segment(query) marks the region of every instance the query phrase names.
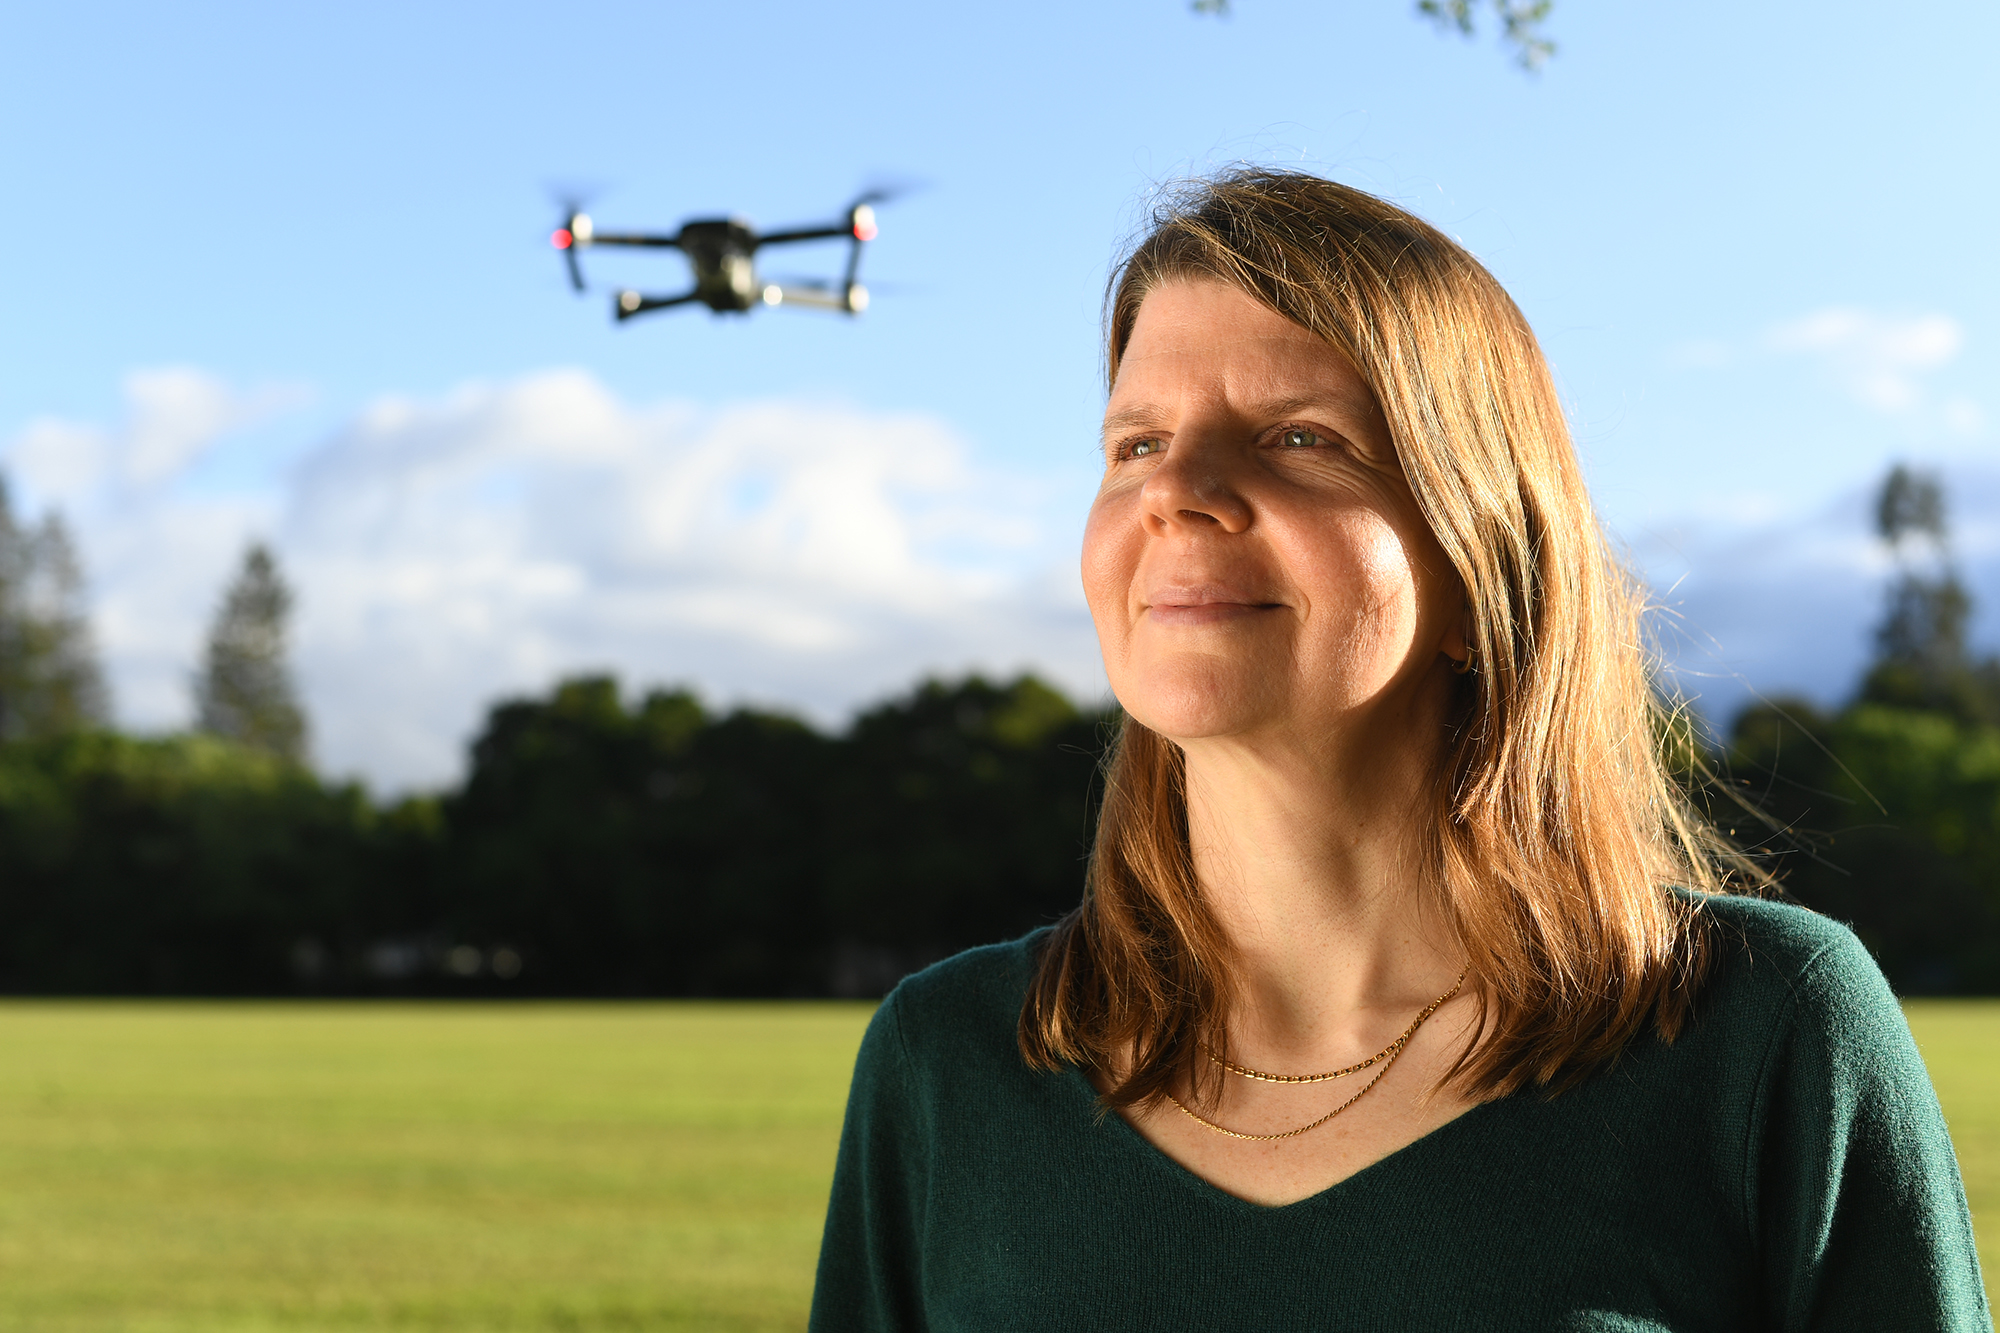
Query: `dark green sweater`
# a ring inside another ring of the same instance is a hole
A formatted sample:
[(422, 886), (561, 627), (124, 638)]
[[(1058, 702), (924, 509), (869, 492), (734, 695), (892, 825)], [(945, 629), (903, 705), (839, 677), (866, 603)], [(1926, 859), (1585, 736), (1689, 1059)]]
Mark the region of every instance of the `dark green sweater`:
[(1612, 1067), (1554, 1099), (1534, 1092), (1487, 1103), (1316, 1196), (1276, 1209), (1249, 1204), (1208, 1185), (1148, 1144), (1118, 1115), (1098, 1116), (1093, 1090), (1080, 1072), (1032, 1073), (1014, 1043), (1036, 937), (967, 952), (905, 980), (878, 1009), (861, 1048), (843, 1132), (811, 1317), (815, 1333), (849, 1330), (1533, 1330), (1990, 1330), (1961, 1179), (1935, 1098), (1899, 1007), (1869, 956), (1846, 928), (1794, 907), (1728, 898), (1713, 903), (1722, 944), (1690, 1029), (1670, 1047), (1643, 1037)]

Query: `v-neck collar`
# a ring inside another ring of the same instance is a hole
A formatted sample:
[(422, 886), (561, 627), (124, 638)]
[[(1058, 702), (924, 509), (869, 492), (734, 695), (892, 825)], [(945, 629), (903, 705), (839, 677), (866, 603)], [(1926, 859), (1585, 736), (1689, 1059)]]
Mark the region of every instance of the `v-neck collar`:
[(1117, 1111), (1106, 1111), (1099, 1118), (1098, 1093), (1081, 1070), (1071, 1065), (1060, 1073), (1066, 1098), (1076, 1104), (1078, 1111), (1106, 1131), (1119, 1154), (1144, 1163), (1140, 1168), (1173, 1181), (1175, 1186), (1205, 1199), (1212, 1205), (1264, 1218), (1299, 1210), (1317, 1210), (1333, 1206), (1365, 1177), (1375, 1178), (1392, 1169), (1420, 1164), (1422, 1158), (1450, 1147), (1448, 1137), (1461, 1133), (1468, 1122), (1485, 1120), (1497, 1101), (1480, 1102), (1450, 1120), (1311, 1195), (1284, 1204), (1264, 1205), (1240, 1198), (1210, 1182), (1155, 1145)]

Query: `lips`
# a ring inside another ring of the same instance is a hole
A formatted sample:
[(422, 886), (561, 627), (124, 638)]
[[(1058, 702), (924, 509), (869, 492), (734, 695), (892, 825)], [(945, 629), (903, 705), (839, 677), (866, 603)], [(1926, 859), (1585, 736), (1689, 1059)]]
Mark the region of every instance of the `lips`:
[(1194, 625), (1220, 623), (1260, 615), (1279, 609), (1281, 604), (1245, 591), (1218, 584), (1166, 585), (1150, 591), (1145, 602), (1145, 614), (1157, 624)]

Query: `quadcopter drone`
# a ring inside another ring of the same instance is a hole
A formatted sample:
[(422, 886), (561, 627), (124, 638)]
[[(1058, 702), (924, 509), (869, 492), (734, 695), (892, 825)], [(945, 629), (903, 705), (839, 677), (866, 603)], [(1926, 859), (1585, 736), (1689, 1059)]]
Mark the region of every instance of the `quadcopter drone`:
[[(849, 207), (844, 221), (761, 234), (740, 217), (689, 220), (673, 235), (603, 232), (586, 213), (573, 209), (551, 236), (552, 246), (563, 252), (572, 286), (580, 293), (586, 288), (577, 252), (596, 245), (679, 249), (687, 256), (695, 283), (689, 291), (674, 296), (655, 296), (628, 289), (618, 291), (613, 298), (614, 315), (619, 322), (650, 311), (699, 302), (715, 312), (746, 313), (758, 306), (796, 305), (857, 315), (867, 308), (869, 293), (856, 279), (863, 245), (878, 235), (873, 205), (887, 197), (879, 192), (862, 196)], [(821, 282), (776, 283), (763, 281), (756, 272), (755, 255), (762, 247), (829, 239), (846, 236), (851, 244), (843, 279), (838, 286)]]

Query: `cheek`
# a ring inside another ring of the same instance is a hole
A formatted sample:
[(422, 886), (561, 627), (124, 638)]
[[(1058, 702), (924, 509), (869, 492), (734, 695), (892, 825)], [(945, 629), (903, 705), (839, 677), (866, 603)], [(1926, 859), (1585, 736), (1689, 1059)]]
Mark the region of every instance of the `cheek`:
[(1101, 499), (1091, 507), (1082, 543), (1081, 574), (1086, 598), (1101, 639), (1109, 634), (1122, 639), (1126, 630), (1128, 602), (1141, 545), (1130, 519), (1116, 512), (1120, 507), (1115, 500)]
[(1371, 517), (1352, 523), (1300, 555), (1303, 566), (1314, 571), (1309, 591), (1315, 620), (1319, 621), (1321, 650), (1339, 658), (1345, 670), (1372, 678), (1391, 663), (1374, 658), (1400, 659), (1408, 650), (1418, 630), (1419, 608), (1418, 572), (1410, 549), (1392, 525)]
[(1361, 582), (1369, 608), (1376, 617), (1393, 622), (1397, 627), (1413, 629), (1418, 605), (1417, 573), (1412, 552), (1397, 532), (1386, 524), (1376, 524), (1360, 555)]

